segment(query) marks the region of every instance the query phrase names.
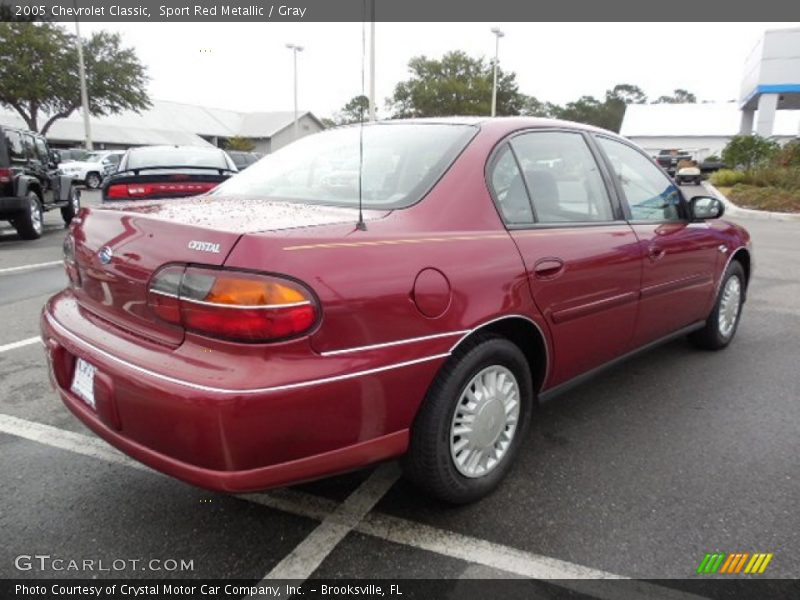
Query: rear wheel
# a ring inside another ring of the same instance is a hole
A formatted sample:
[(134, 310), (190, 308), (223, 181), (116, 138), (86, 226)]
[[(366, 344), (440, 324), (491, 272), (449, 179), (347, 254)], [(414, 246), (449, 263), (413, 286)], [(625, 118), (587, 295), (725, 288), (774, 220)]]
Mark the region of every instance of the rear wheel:
[(37, 239), (42, 236), (43, 228), (43, 211), (40, 199), (35, 192), (29, 191), (27, 195), (27, 205), (24, 212), (13, 221), (14, 225), (20, 237), (27, 240)]
[(72, 220), (78, 213), (80, 209), (80, 193), (74, 186), (70, 188), (70, 195), (69, 204), (61, 209), (61, 214), (65, 224), (68, 226)]
[(100, 187), (102, 179), (98, 173), (92, 172), (87, 174), (85, 181), (88, 188), (92, 189), (96, 189)]
[(525, 356), (515, 344), (503, 338), (490, 335), (481, 335), (466, 343), (456, 351), (433, 383), (412, 428), (409, 450), (404, 460), (404, 470), (407, 477), (426, 492), (444, 501), (459, 504), (477, 500), (493, 491), (509, 470), (529, 427), (533, 399), (532, 380)]
[(729, 265), (720, 284), (717, 300), (713, 309), (703, 328), (690, 334), (689, 338), (697, 346), (705, 349), (718, 350), (727, 346), (732, 340), (737, 330), (745, 293), (745, 278), (743, 266), (734, 259)]

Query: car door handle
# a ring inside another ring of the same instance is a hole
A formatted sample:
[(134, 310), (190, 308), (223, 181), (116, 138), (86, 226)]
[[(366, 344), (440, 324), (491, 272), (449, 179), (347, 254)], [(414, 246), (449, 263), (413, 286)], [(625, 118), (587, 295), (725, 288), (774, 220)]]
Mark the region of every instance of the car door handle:
[(533, 271), (534, 271), (534, 276), (538, 279), (551, 279), (557, 277), (564, 271), (565, 265), (563, 260), (559, 258), (550, 257), (541, 259), (535, 263)]
[(660, 247), (655, 245), (651, 245), (648, 249), (648, 257), (652, 262), (656, 262), (665, 256), (666, 250)]

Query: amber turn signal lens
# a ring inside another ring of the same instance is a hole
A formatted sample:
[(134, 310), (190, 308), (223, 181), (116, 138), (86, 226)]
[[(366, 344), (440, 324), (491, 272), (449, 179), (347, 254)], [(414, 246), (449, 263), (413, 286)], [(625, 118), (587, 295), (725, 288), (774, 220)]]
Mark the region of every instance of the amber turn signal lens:
[(203, 301), (221, 304), (249, 306), (278, 306), (303, 302), (310, 300), (301, 291), (286, 284), (275, 281), (235, 278), (226, 275), (216, 278), (212, 288)]

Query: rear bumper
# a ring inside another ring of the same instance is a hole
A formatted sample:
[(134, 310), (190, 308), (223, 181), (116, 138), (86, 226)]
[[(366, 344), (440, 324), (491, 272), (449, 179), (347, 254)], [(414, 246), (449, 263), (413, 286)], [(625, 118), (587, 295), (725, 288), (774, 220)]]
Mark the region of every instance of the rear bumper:
[(28, 200), (24, 197), (0, 197), (0, 218), (4, 218), (9, 216), (13, 216), (25, 212), (28, 208)]
[[(260, 367), (265, 377), (250, 389), (227, 389), (224, 385), (240, 385), (233, 376), (212, 386), (176, 377), (168, 371), (157, 372), (149, 367), (148, 355), (157, 351), (143, 344), (137, 348), (143, 361), (136, 365), (125, 357), (129, 342), (107, 330), (100, 332), (89, 320), (81, 320), (77, 306), (66, 291), (50, 301), (42, 314), (41, 325), (52, 381), (65, 405), (89, 428), (118, 449), (157, 470), (201, 487), (230, 492), (255, 491), (335, 474), (400, 455), (408, 448), (408, 429), (429, 384), (445, 357), (420, 361), (396, 361), (397, 355), (355, 360), (363, 366), (395, 360), (388, 369), (360, 369), (362, 375), (352, 376), (353, 364), (339, 363), (340, 376), (330, 376), (330, 360), (354, 360), (315, 356), (319, 369), (306, 360), (303, 381), (296, 380), (298, 372), (273, 372), (261, 356)], [(94, 386), (96, 409), (92, 409), (69, 389), (77, 356), (97, 367)], [(215, 362), (251, 360), (242, 356), (227, 357), (217, 354)], [(202, 372), (200, 365), (188, 364), (191, 369)], [(171, 364), (165, 356), (161, 361), (164, 366)], [(175, 355), (179, 350), (160, 350)]]

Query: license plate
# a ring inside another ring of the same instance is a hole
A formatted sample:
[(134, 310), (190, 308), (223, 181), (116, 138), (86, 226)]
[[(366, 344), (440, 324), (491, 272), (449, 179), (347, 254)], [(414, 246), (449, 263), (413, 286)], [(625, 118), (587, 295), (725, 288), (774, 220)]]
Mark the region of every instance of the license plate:
[(76, 362), (75, 370), (71, 387), (72, 392), (74, 393), (93, 409), (96, 409), (94, 393), (94, 380), (96, 369), (97, 368), (80, 358), (78, 358)]

